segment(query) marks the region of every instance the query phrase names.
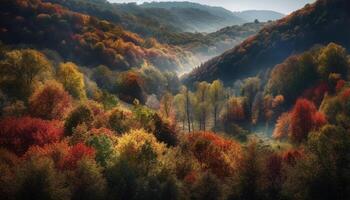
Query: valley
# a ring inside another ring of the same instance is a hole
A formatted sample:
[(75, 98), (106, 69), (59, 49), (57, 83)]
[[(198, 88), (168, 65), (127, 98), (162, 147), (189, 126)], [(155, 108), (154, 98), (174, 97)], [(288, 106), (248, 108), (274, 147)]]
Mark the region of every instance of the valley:
[[(130, 200), (184, 200), (268, 200), (273, 199), (288, 200), (331, 199), (348, 200), (350, 195), (350, 3), (346, 0), (323, 0), (311, 1), (288, 15), (262, 8), (261, 2), (253, 0), (249, 10), (230, 10), (223, 7), (223, 1), (217, 0), (217, 5), (183, 1), (135, 2), (119, 1), (115, 3), (105, 0), (2, 0), (0, 7), (0, 199), (9, 200), (82, 200)], [(294, 5), (292, 1), (286, 0), (285, 6)]]

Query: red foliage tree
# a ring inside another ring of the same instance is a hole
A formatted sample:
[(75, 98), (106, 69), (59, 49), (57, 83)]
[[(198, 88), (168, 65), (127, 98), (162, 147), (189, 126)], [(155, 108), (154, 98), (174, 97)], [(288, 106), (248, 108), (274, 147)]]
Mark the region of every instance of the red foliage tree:
[(71, 170), (76, 168), (78, 161), (79, 161), (84, 158), (89, 158), (94, 159), (95, 155), (95, 151), (94, 149), (89, 147), (84, 144), (80, 143), (78, 143), (70, 148), (70, 149), (67, 156), (65, 157), (64, 162), (62, 168), (65, 169)]
[(327, 121), (326, 117), (323, 113), (319, 112), (315, 112), (317, 113), (314, 113), (313, 120), (313, 125), (315, 129), (317, 129), (321, 127), (327, 123)]
[(336, 92), (337, 92), (341, 91), (344, 87), (346, 82), (343, 80), (339, 80), (336, 85)]
[(63, 129), (62, 124), (56, 121), (47, 121), (39, 119), (27, 117), (23, 117), (21, 118), (7, 118), (0, 121), (0, 145), (14, 152), (19, 155), (25, 153), (30, 146), (34, 145), (43, 146), (43, 145), (59, 141), (63, 135)]
[(318, 84), (315, 86), (308, 89), (303, 93), (303, 97), (310, 100), (316, 105), (320, 105), (326, 93), (327, 93), (331, 90), (326, 82), (321, 82), (323, 83)]
[(55, 119), (62, 119), (67, 113), (71, 107), (72, 104), (70, 95), (65, 91), (62, 85), (56, 82), (48, 82), (44, 87), (37, 90), (31, 97), (29, 101), (29, 106), (30, 112), (32, 116), (50, 120)]
[(344, 90), (341, 96), (341, 98), (344, 102), (349, 100), (350, 96), (350, 88), (349, 88), (345, 90)]
[(289, 151), (285, 151), (282, 156), (283, 162), (289, 165), (294, 166), (296, 164), (297, 160), (301, 158), (303, 156), (303, 152), (299, 150), (287, 150)]
[(318, 128), (326, 123), (325, 117), (320, 113), (318, 113), (316, 108), (314, 104), (308, 100), (304, 99), (298, 99), (291, 113), (291, 134), (290, 136), (293, 142), (299, 143), (306, 139), (308, 135), (309, 132), (313, 130), (317, 130)]

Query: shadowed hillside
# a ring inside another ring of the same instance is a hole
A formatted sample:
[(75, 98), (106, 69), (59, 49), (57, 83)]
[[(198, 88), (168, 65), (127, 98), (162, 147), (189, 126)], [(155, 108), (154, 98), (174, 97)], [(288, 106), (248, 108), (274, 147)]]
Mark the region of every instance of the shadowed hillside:
[(330, 42), (335, 42), (341, 44), (346, 47), (350, 47), (350, 41), (349, 37), (350, 31), (350, 22), (349, 18), (350, 8), (350, 2), (345, 0), (320, 0), (312, 5), (308, 5), (301, 9), (265, 28), (256, 35), (246, 40), (240, 45), (209, 61), (193, 71), (185, 78), (185, 82), (190, 83), (204, 80), (211, 81), (219, 78), (227, 83), (232, 82), (236, 79), (254, 75), (260, 71), (272, 67), (291, 55), (308, 49), (316, 44), (326, 44)]

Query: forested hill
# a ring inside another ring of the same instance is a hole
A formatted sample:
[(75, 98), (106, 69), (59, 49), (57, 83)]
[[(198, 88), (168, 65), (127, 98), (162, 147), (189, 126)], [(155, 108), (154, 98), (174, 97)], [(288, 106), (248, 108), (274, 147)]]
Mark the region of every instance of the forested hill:
[(232, 12), (220, 7), (214, 7), (202, 5), (201, 4), (176, 2), (158, 3), (153, 3), (138, 5), (135, 3), (123, 3), (125, 4), (110, 3), (104, 0), (49, 0), (44, 0), (47, 2), (51, 2), (63, 5), (71, 10), (95, 16), (99, 18), (114, 22), (120, 25), (124, 28), (139, 34), (145, 37), (150, 36), (159, 38), (158, 37), (172, 33), (187, 32), (213, 32), (223, 27), (241, 24), (245, 23), (246, 21), (236, 16)]
[(66, 60), (73, 61), (84, 66), (96, 66), (102, 64), (107, 66), (114, 70), (124, 71), (135, 67), (139, 67), (145, 64), (150, 64), (155, 66), (162, 70), (170, 70), (174, 71), (179, 70), (187, 65), (191, 60), (191, 53), (185, 52), (180, 48), (173, 46), (159, 44), (155, 39), (145, 39), (134, 33), (127, 31), (119, 26), (109, 21), (99, 19), (93, 16), (71, 11), (71, 10), (59, 4), (37, 0), (33, 1), (19, 0), (14, 1), (10, 0), (6, 0), (0, 2), (0, 39), (6, 44), (18, 45), (17, 44), (25, 45), (40, 49), (50, 49), (57, 52)]
[(245, 10), (247, 11), (235, 12), (234, 13), (235, 15), (245, 20), (246, 21), (252, 22), (257, 19), (258, 20), (261, 22), (266, 22), (272, 20), (277, 20), (283, 18), (285, 15), (281, 13), (273, 11), (267, 10)]
[(196, 81), (211, 81), (217, 79), (221, 79), (226, 83), (230, 83), (240, 78), (256, 75), (257, 73), (273, 66), (281, 62), (290, 55), (307, 50), (317, 44), (326, 44), (330, 42), (335, 42), (340, 44), (347, 48), (350, 48), (350, 2), (347, 0), (319, 0), (311, 5), (306, 5), (303, 9), (299, 10), (263, 29), (256, 35), (249, 38), (239, 45), (219, 56), (209, 61), (192, 71), (184, 80), (187, 83), (192, 83)]
[(183, 22), (183, 26), (185, 27), (185, 31), (212, 32), (227, 26), (242, 24), (248, 21), (237, 16), (232, 12), (228, 10), (221, 7), (216, 7), (204, 5), (196, 3), (188, 2), (153, 2), (149, 3), (145, 3), (140, 6), (147, 9), (152, 8), (165, 9), (171, 14), (175, 15), (179, 20)]

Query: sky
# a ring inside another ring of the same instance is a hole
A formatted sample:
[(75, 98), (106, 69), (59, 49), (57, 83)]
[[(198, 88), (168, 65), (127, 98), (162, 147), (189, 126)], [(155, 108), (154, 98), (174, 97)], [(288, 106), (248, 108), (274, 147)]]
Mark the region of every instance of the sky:
[[(216, 6), (220, 6), (232, 11), (253, 10), (271, 10), (283, 13), (288, 14), (298, 9), (303, 7), (305, 4), (314, 2), (316, 0), (187, 0), (189, 1), (209, 5)], [(146, 1), (155, 1), (153, 0), (109, 0), (107, 1), (119, 3), (133, 2), (142, 3)], [(155, 0), (158, 1), (185, 1), (183, 0)]]

